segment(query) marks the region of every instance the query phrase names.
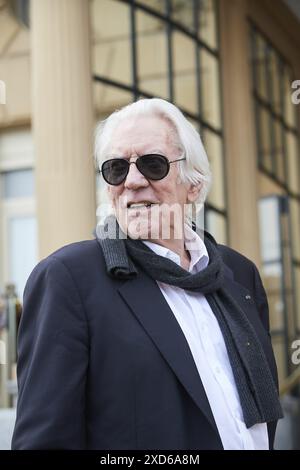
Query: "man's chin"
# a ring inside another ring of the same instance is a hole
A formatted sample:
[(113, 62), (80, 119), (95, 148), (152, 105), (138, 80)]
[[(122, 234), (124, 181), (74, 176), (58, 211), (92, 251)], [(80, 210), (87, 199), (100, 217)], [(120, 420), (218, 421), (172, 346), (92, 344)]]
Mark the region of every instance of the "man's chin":
[(150, 240), (160, 239), (159, 238), (159, 230), (157, 234), (156, 232), (158, 231), (154, 228), (150, 226), (150, 227), (145, 228), (137, 227), (133, 229), (129, 227), (128, 228), (127, 232), (129, 237), (133, 239)]
[(122, 217), (119, 219), (119, 223), (124, 233), (129, 237), (133, 239), (149, 240), (154, 242), (157, 240), (169, 240), (174, 229), (170, 224), (168, 218), (164, 218), (161, 214), (155, 217), (146, 217), (142, 214), (137, 216), (125, 217), (127, 218)]

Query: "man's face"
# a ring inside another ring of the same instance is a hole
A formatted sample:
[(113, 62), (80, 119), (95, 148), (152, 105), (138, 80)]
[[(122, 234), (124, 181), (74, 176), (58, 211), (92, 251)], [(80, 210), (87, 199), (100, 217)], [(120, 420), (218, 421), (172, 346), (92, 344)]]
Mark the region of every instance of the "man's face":
[[(109, 196), (115, 209), (118, 221), (123, 231), (133, 238), (154, 239), (170, 238), (175, 230), (182, 230), (184, 221), (184, 204), (193, 198), (187, 186), (180, 182), (177, 166), (178, 162), (170, 165), (170, 170), (166, 177), (159, 181), (149, 180), (141, 174), (134, 163), (130, 165), (129, 172), (124, 182), (117, 186), (108, 185)], [(132, 118), (119, 124), (112, 136), (112, 145), (110, 149), (108, 158), (121, 157), (135, 163), (138, 156), (149, 154), (161, 154), (171, 161), (182, 157), (182, 152), (174, 142), (174, 130), (168, 122), (162, 118), (154, 116)]]

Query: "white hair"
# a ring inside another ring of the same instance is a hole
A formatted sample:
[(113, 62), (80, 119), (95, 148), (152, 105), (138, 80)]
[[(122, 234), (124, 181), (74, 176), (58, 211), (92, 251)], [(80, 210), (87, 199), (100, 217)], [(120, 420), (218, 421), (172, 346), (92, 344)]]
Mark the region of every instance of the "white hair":
[(126, 106), (121, 109), (114, 112), (106, 119), (98, 124), (95, 131), (95, 157), (98, 168), (107, 157), (107, 153), (111, 142), (112, 134), (121, 121), (138, 116), (143, 115), (157, 116), (167, 120), (175, 129), (175, 144), (179, 145), (187, 159), (178, 163), (180, 179), (182, 183), (190, 183), (194, 185), (201, 184), (201, 188), (197, 202), (202, 205), (205, 200), (211, 185), (211, 173), (208, 158), (199, 134), (194, 127), (185, 117), (181, 111), (176, 106), (165, 100), (158, 98), (152, 98), (150, 99), (141, 99)]

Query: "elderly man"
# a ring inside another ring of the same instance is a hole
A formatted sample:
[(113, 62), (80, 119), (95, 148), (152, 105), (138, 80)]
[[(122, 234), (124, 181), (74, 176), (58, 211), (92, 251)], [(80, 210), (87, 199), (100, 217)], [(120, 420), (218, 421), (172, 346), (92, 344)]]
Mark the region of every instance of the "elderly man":
[(228, 247), (218, 245), (210, 234), (192, 230), (187, 217), (186, 205), (204, 202), (210, 183), (209, 163), (198, 133), (175, 106), (161, 99), (145, 99), (132, 104), (114, 113), (98, 127), (96, 135), (96, 155), (114, 212), (96, 232), (96, 239), (76, 243), (63, 247), (38, 264), (30, 276), (25, 290), (24, 307), (19, 336), (18, 365), (19, 400), (12, 448), (17, 449), (267, 449), (273, 446), (276, 423), (282, 414), (277, 392), (277, 374), (269, 333), (267, 300), (258, 271), (252, 262)]

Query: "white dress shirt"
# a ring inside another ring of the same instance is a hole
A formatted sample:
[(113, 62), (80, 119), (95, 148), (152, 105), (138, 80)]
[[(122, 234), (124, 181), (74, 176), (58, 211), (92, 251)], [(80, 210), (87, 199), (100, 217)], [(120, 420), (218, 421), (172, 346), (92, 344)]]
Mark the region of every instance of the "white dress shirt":
[[(159, 287), (177, 320), (184, 334), (189, 346), (206, 393), (219, 433), (223, 446), (225, 450), (265, 450), (269, 448), (268, 436), (266, 423), (257, 424), (248, 429), (245, 425), (240, 401), (223, 337), (217, 321), (204, 295), (200, 293), (189, 291), (163, 283), (158, 282)], [(198, 272), (208, 265), (209, 257), (204, 243), (201, 239), (190, 227), (186, 226), (185, 231), (186, 240), (184, 245), (189, 251), (191, 259), (189, 268), (189, 272), (194, 273)], [(170, 259), (180, 266), (180, 256), (167, 248), (152, 242), (144, 241), (146, 245), (159, 255)]]

